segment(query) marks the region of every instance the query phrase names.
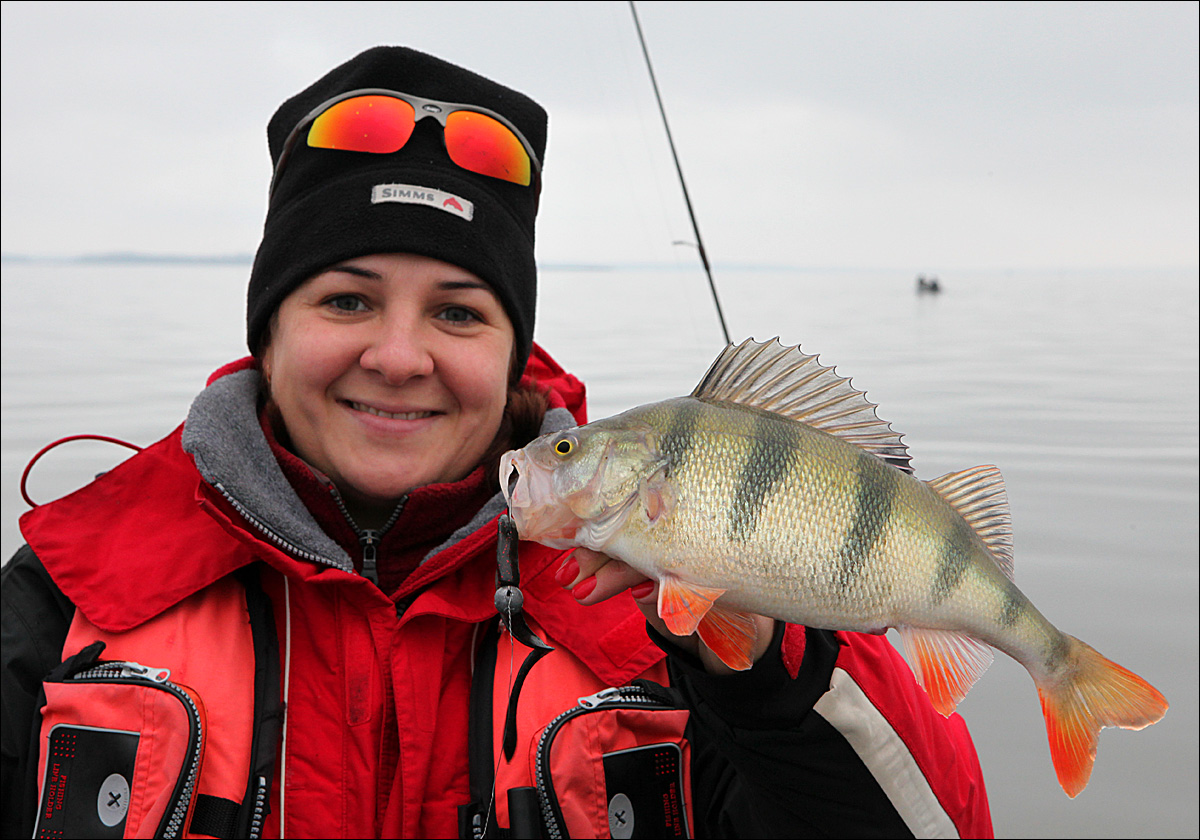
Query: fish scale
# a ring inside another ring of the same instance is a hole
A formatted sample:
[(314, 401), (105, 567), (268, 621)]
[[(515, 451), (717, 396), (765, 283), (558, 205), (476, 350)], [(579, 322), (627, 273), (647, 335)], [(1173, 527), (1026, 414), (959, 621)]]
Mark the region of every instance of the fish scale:
[[(702, 404), (683, 406), (685, 398), (657, 404), (644, 411), (637, 409), (613, 419), (612, 426), (641, 422), (652, 428), (672, 429), (675, 415), (683, 411), (693, 416), (692, 440), (679, 449), (690, 457), (678, 457), (662, 446), (677, 500), (674, 510), (654, 525), (635, 516), (608, 547), (636, 567), (641, 556), (658, 558), (644, 573), (666, 570), (729, 590), (728, 603), (798, 623), (817, 624), (836, 619), (844, 629), (877, 630), (882, 616), (888, 624), (905, 623), (907, 606), (927, 605), (929, 587), (918, 584), (919, 578), (934, 579), (927, 549), (889, 550), (889, 546), (920, 542), (920, 522), (891, 513), (894, 506), (912, 513), (922, 499), (921, 484), (898, 470), (826, 434), (738, 408)], [(917, 574), (899, 577), (888, 571), (896, 563), (913, 566)], [(798, 520), (818, 526), (801, 529), (789, 527)], [(917, 496), (912, 503), (892, 496)], [(610, 421), (600, 421), (595, 428), (605, 429)], [(738, 481), (721, 480), (734, 474)]]
[(1106, 726), (1140, 729), (1162, 718), (1167, 702), (1149, 683), (1053, 627), (1013, 582), (1011, 522), (1003, 479), (995, 466), (981, 466), (922, 482), (912, 474), (907, 448), (859, 390), (798, 348), (749, 340), (726, 348), (691, 395), (642, 406), (581, 428), (549, 435), (501, 458), (500, 480), (520, 535), (556, 548), (582, 546), (617, 557), (659, 584), (659, 615), (672, 633), (699, 636), (730, 668), (749, 668), (757, 631), (753, 614), (826, 629), (875, 632), (898, 628), (914, 671), (936, 709), (948, 716), (991, 662), (991, 646), (1000, 649), (1024, 664), (1039, 689), (1056, 773), (1065, 791), (1073, 797), (1087, 785), (1099, 731)]

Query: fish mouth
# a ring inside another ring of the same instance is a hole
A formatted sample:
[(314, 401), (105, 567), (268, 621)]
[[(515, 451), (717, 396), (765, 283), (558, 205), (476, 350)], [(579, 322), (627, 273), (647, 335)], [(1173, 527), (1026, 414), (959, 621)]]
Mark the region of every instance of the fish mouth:
[(553, 471), (541, 467), (522, 450), (506, 452), (501, 458), (499, 472), (500, 486), (521, 539), (534, 540), (553, 548), (575, 547), (574, 536), (583, 522), (558, 495), (553, 485)]

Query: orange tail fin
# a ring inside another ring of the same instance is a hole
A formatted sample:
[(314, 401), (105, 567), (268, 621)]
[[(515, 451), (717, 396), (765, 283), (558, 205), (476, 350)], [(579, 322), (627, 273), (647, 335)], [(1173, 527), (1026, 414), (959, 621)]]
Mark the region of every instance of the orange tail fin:
[(1052, 759), (1060, 784), (1072, 799), (1086, 787), (1095, 760), (1099, 730), (1109, 726), (1131, 729), (1141, 729), (1160, 720), (1169, 707), (1163, 695), (1147, 682), (1132, 672), (1108, 660), (1085, 643), (1067, 635), (1071, 663), (1066, 670), (1067, 676), (1057, 684), (1038, 684), (1038, 690), (1046, 723)]

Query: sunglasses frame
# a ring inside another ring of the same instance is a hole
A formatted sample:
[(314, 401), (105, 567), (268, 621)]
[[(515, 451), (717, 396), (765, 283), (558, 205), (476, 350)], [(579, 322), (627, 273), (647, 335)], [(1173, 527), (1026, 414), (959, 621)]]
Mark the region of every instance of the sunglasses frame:
[[(486, 108), (466, 103), (455, 103), (425, 98), (389, 89), (375, 88), (364, 88), (346, 92), (330, 99), (315, 107), (294, 127), (286, 138), (272, 176), (268, 194), (268, 201), (273, 194), (285, 166), (301, 137), (318, 117), (340, 102), (360, 96), (388, 96), (408, 103), (414, 108), (414, 132), (417, 123), (426, 118), (435, 118), (442, 126), (442, 142), (445, 147), (445, 133), (447, 116), (457, 111), (469, 111), (487, 116), (499, 122), (511, 131), (522, 145), (531, 162), (531, 187), (540, 192), (540, 162), (530, 143), (515, 125), (503, 115)], [(474, 171), (460, 166), (465, 171)]]

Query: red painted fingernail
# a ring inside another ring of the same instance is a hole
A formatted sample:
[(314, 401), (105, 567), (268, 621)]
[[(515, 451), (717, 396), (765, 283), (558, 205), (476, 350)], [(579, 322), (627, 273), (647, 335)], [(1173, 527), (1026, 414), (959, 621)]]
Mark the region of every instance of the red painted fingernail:
[(630, 588), (630, 593), (636, 600), (647, 596), (654, 589), (655, 581), (651, 580), (647, 580)]
[(586, 578), (578, 583), (572, 591), (573, 596), (578, 600), (582, 600), (592, 593), (597, 584), (597, 580), (594, 575)]
[(569, 585), (578, 576), (579, 570), (579, 566), (574, 556), (569, 556), (563, 563), (555, 575), (556, 580), (560, 585), (565, 586)]

